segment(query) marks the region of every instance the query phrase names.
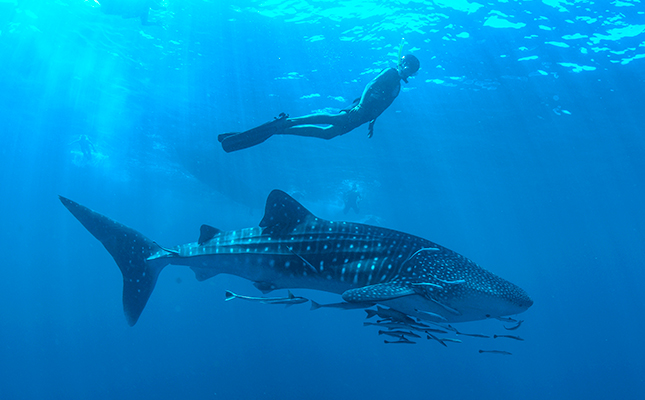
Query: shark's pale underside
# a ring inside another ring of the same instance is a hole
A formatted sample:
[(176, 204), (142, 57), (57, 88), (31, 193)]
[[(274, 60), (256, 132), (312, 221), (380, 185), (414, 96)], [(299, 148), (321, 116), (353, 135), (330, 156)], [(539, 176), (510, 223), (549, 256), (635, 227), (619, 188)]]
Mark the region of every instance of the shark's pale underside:
[(59, 197), (63, 204), (104, 246), (115, 260), (123, 275), (123, 305), (128, 324), (135, 325), (153, 290), (160, 272), (166, 265), (181, 265), (190, 267), (200, 282), (221, 273), (235, 275), (252, 281), (263, 292), (284, 288), (306, 288), (341, 294), (344, 302), (371, 305), (376, 303), (422, 319), (440, 322), (463, 322), (517, 314), (527, 310), (533, 302), (523, 289), (485, 270), (466, 257), (425, 239), (393, 230), (357, 223), (329, 221), (317, 217), (284, 192), (275, 189), (268, 197), (264, 216), (258, 227), (224, 232), (203, 224), (198, 242), (165, 248), (138, 232), (64, 197)]

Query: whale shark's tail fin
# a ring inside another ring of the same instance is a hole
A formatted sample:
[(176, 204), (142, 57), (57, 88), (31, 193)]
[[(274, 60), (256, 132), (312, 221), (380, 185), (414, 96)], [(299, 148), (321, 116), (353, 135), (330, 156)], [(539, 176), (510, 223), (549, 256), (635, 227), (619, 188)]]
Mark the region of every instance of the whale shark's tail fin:
[(122, 272), (123, 278), (123, 303), (125, 315), (128, 323), (131, 327), (136, 323), (148, 300), (155, 286), (158, 276), (165, 265), (154, 265), (148, 262), (146, 258), (162, 249), (156, 243), (138, 232), (89, 209), (64, 197), (58, 196), (63, 204), (95, 238), (99, 240), (112, 256)]

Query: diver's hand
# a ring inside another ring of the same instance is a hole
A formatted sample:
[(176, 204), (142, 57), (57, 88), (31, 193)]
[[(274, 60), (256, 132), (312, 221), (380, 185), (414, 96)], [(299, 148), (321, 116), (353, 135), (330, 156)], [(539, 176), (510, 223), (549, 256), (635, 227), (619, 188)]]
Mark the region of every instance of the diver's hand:
[(373, 129), (375, 121), (375, 119), (371, 121), (370, 122), (368, 126), (368, 138), (372, 138), (373, 134)]

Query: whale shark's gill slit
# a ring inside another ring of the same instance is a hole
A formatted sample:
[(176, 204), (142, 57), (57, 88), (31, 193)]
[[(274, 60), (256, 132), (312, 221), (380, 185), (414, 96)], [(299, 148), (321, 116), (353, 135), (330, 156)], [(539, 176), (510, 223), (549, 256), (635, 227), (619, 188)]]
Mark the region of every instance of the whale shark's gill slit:
[(419, 282), (417, 283), (412, 283), (413, 286), (429, 286), (434, 287), (439, 289), (443, 289), (443, 286), (442, 286), (435, 284), (427, 282)]
[[(405, 259), (401, 265), (401, 268), (409, 261), (415, 257), (420, 253), (426, 251), (440, 251), (440, 249), (438, 248), (433, 247), (429, 247), (427, 248), (422, 248), (416, 251), (407, 258)], [(403, 255), (399, 255), (400, 258)], [(393, 244), (395, 243), (397, 242), (393, 242)], [(406, 247), (408, 246), (403, 246)]]
[(465, 280), (462, 279), (451, 281), (444, 280), (437, 277), (435, 275), (429, 274), (432, 278), (438, 281), (443, 283), (452, 285), (455, 284), (460, 284), (465, 283)]
[(310, 263), (303, 257), (294, 251), (292, 247), (287, 247), (288, 250), (293, 254), (299, 258), (304, 263), (315, 273), (317, 273), (318, 272), (314, 266)]

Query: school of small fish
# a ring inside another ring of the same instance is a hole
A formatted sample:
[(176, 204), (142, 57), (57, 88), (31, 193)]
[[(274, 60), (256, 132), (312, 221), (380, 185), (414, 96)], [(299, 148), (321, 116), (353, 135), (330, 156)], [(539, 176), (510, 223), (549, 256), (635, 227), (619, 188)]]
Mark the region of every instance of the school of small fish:
[[(384, 344), (416, 344), (415, 340), (423, 338), (417, 332), (425, 334), (427, 340), (433, 340), (447, 348), (447, 343), (462, 343), (460, 339), (436, 336), (451, 333), (457, 335), (488, 339), (510, 339), (523, 342), (524, 338), (514, 335), (499, 334), (490, 335), (460, 332), (455, 328), (448, 324), (430, 322), (424, 323), (396, 310), (379, 306), (375, 309), (367, 308), (365, 303), (357, 305), (345, 302), (328, 304), (321, 304), (303, 297), (295, 296), (289, 291), (287, 297), (255, 297), (236, 294), (227, 290), (225, 300), (241, 299), (266, 304), (283, 304), (287, 306), (304, 303), (308, 301), (312, 302), (311, 311), (321, 308), (354, 309), (360, 308), (365, 310), (367, 314), (366, 319), (376, 317), (381, 318), (374, 322), (364, 322), (363, 326), (374, 326), (379, 328), (378, 335), (383, 335), (394, 338), (395, 340), (384, 339)], [(515, 323), (512, 327), (502, 326), (507, 330), (517, 330), (524, 321), (506, 317), (502, 318), (494, 317), (504, 323)], [(488, 350), (480, 349), (479, 354), (513, 355), (508, 351), (493, 349)], [(374, 304), (366, 305), (372, 308)]]

